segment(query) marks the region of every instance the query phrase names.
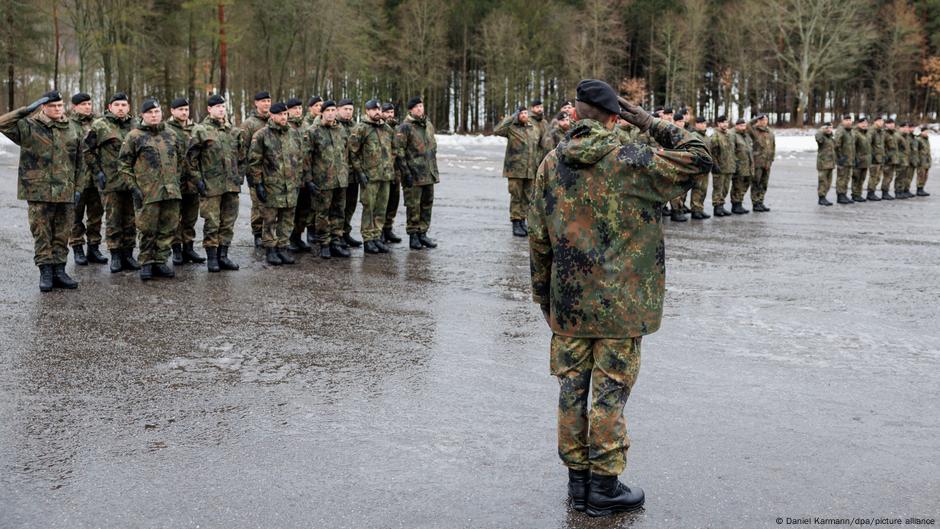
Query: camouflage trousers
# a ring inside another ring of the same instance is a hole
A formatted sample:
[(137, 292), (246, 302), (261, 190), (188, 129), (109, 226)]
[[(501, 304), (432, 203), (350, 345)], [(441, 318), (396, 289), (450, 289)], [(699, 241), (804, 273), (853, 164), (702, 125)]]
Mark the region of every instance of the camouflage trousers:
[(351, 181), (346, 189), (344, 209), (343, 234), (350, 234), (352, 229), (351, 222), (355, 212), (359, 198), (359, 184), (357, 180), (350, 175)]
[(897, 167), (894, 187), (896, 192), (901, 191), (908, 191), (910, 188), (910, 183), (912, 179), (913, 167), (907, 165)]
[(883, 177), (883, 165), (871, 165), (869, 169), (869, 174), (867, 188), (868, 192), (873, 192), (879, 189), (880, 183)]
[[(86, 242), (92, 245), (99, 245), (102, 239), (101, 231), (104, 212), (104, 208), (98, 188), (93, 185), (82, 190), (80, 199), (74, 210), (74, 220), (71, 231), (69, 246), (81, 246)], [(87, 217), (87, 222), (82, 222)]]
[(203, 229), (203, 247), (208, 248), (222, 246), (230, 246), (234, 235), (234, 226), (239, 210), (239, 192), (228, 192), (216, 196), (200, 198), (200, 212), (204, 220)]
[(818, 173), (818, 188), (817, 190), (819, 198), (825, 198), (832, 186), (832, 175), (833, 169), (821, 169), (817, 171)]
[(254, 235), (261, 235), (263, 225), (261, 209), (265, 206), (258, 198), (254, 187), (250, 187), (249, 191), (251, 202), (250, 224), (251, 230)]
[(895, 179), (896, 166), (887, 164), (883, 166), (883, 173), (881, 181), (881, 189), (882, 193), (890, 192), (893, 180)]
[[(434, 184), (416, 186), (409, 187), (404, 190), (407, 212), (406, 233), (410, 234), (417, 233), (426, 233), (429, 229), (431, 221), (434, 195)], [(524, 214), (522, 218), (526, 218)]]
[(836, 190), (838, 194), (847, 194), (849, 189), (849, 183), (852, 177), (854, 167), (848, 166), (838, 166), (837, 170), (836, 185)]
[(377, 240), (381, 235), (384, 224), (389, 192), (390, 181), (371, 181), (360, 189), (360, 200), (363, 208), (361, 216), (361, 233), (364, 240)]
[[(311, 196), (305, 186), (301, 186), (298, 191), (298, 196), (295, 209), (294, 226), (291, 235), (291, 239), (301, 239), (305, 229), (312, 225), (312, 211), (311, 207), (312, 203)], [(312, 233), (314, 229), (308, 229)]]
[(750, 191), (751, 201), (755, 204), (762, 204), (764, 201), (769, 182), (769, 178), (770, 166), (762, 167), (758, 166), (754, 168), (754, 174), (751, 179), (752, 185)]
[(857, 196), (861, 196), (868, 173), (868, 167), (855, 167), (853, 170), (851, 182), (851, 193), (853, 197)]
[(62, 264), (66, 264), (69, 250), (68, 241), (74, 217), (74, 205), (70, 203), (36, 202), (28, 200), (27, 207), (29, 227), (34, 240), (34, 262), (36, 266)]
[(137, 213), (137, 228), (139, 232), (139, 254), (138, 259), (141, 264), (161, 264), (166, 262), (169, 256), (171, 246), (178, 229), (180, 218), (180, 199), (171, 199), (144, 204)]
[(920, 167), (917, 171), (917, 187), (921, 188), (925, 187), (928, 177), (930, 167)]
[(390, 184), (388, 201), (385, 218), (384, 227), (390, 228), (393, 226), (401, 201), (401, 185), (397, 180), (393, 180)]
[(271, 207), (261, 207), (262, 221), (262, 244), (264, 248), (280, 248), (287, 247), (289, 243), (289, 238), (292, 232), (295, 213), (295, 207), (287, 207), (283, 208)]
[(173, 244), (185, 244), (193, 242), (196, 236), (195, 225), (198, 219), (199, 215), (200, 202), (198, 194), (182, 194), (182, 198), (180, 206), (180, 220), (178, 228), (173, 240)]
[(135, 223), (135, 214), (132, 195), (130, 191), (115, 191), (104, 194), (103, 200), (106, 214), (105, 233), (108, 249), (113, 251), (121, 249), (132, 250), (136, 245), (137, 231)]
[(731, 192), (731, 203), (741, 203), (747, 195), (751, 184), (752, 175), (740, 175), (736, 173), (733, 177)]
[(321, 189), (315, 198), (316, 202), (313, 207), (315, 230), (316, 236), (321, 245), (329, 245), (334, 239), (339, 240), (343, 235), (343, 229), (346, 193), (347, 189), (343, 187), (325, 190)]
[(510, 196), (510, 220), (515, 221), (526, 220), (528, 213), (529, 205), (531, 201), (532, 179), (514, 178), (508, 178), (508, 188)]
[[(551, 341), (550, 366), (552, 374), (557, 377), (560, 386), (558, 406), (558, 453), (564, 464), (572, 470), (590, 470), (595, 474), (613, 476), (621, 474), (626, 467), (626, 456), (630, 443), (623, 411), (639, 372), (641, 337), (618, 339), (574, 338), (554, 334)], [(590, 410), (588, 406), (589, 391), (591, 398)]]
[(694, 176), (693, 187), (690, 192), (690, 209), (694, 212), (704, 212), (704, 205), (708, 187), (709, 173)]
[(714, 174), (712, 178), (712, 204), (716, 207), (723, 205), (729, 194), (731, 186), (732, 174), (728, 173), (726, 174)]

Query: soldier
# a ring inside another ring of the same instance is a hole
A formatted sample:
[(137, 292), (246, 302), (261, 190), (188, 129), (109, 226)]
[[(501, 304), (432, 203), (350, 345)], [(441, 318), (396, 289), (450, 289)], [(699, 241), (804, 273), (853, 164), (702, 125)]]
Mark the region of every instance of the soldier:
[[(311, 248), (318, 243), (316, 239), (316, 231), (314, 223), (314, 213), (312, 208), (315, 198), (308, 193), (305, 186), (302, 186), (302, 191), (310, 200), (309, 204), (303, 204), (299, 197), (297, 209), (303, 213), (306, 206), (305, 216), (300, 223), (295, 221), (294, 233), (292, 233), (291, 241), (295, 240), (299, 238), (300, 234), (306, 227), (306, 242)], [(321, 109), (323, 104), (323, 99), (319, 96), (313, 96), (308, 102), (308, 113), (304, 118), (302, 130), (302, 136), (306, 137), (308, 130), (319, 126), (320, 122)]]
[(910, 167), (911, 149), (910, 129), (908, 122), (902, 122), (900, 125), (897, 144), (898, 146), (898, 162), (896, 170), (894, 186), (896, 199), (908, 199), (911, 195), (905, 185)]
[[(641, 338), (659, 329), (662, 315), (665, 272), (664, 242), (659, 213), (661, 204), (690, 189), (694, 176), (710, 170), (711, 160), (705, 144), (688, 133), (618, 98), (610, 86), (598, 80), (584, 80), (577, 86), (577, 121), (567, 141), (547, 155), (538, 172), (529, 216), (532, 295), (552, 331), (550, 368), (561, 384), (558, 405), (558, 452), (569, 473), (569, 494), (574, 508), (595, 517), (636, 509), (645, 502), (642, 489), (625, 487), (617, 478), (624, 471), (629, 444), (623, 410), (639, 372)], [(613, 132), (617, 114), (656, 138), (665, 150), (657, 151), (636, 143), (622, 145)]]
[[(543, 139), (543, 148), (546, 153), (556, 147), (564, 138), (568, 130), (570, 130), (572, 122), (569, 115), (565, 112), (560, 112), (553, 118), (551, 128), (549, 132)], [(623, 144), (633, 142), (635, 127), (624, 128), (618, 123), (617, 131)]]
[(536, 147), (538, 156), (539, 163), (546, 153), (548, 149), (545, 148), (544, 139), (550, 134), (550, 124), (544, 115), (544, 107), (541, 99), (535, 99), (531, 101), (528, 110), (528, 117), (529, 121), (538, 133), (539, 142)]
[(920, 145), (917, 137), (914, 133), (915, 125), (909, 121), (907, 124), (907, 138), (909, 146), (909, 154), (908, 167), (905, 174), (905, 179), (903, 185), (903, 190), (906, 198), (914, 198), (915, 194), (911, 193), (910, 189), (916, 173), (921, 164), (920, 159)]
[[(242, 155), (241, 166), (247, 170), (250, 147), (254, 134), (261, 129), (266, 126), (269, 116), (269, 112), (272, 102), (269, 92), (262, 91), (255, 94), (254, 103), (255, 109), (250, 113), (248, 118), (242, 123), (242, 132), (240, 139)], [(262, 231), (263, 223), (261, 215), (261, 209), (263, 205), (256, 195), (256, 183), (251, 180), (251, 176), (246, 174), (250, 197), (252, 202), (250, 224), (256, 249), (262, 246)]]
[(286, 102), (288, 113), (288, 122), (291, 127), (295, 129), (302, 129), (303, 125), (303, 104), (301, 100), (297, 98), (289, 98)]
[(507, 179), (510, 198), (509, 214), (513, 236), (526, 237), (527, 233), (525, 222), (531, 195), (531, 185), (541, 159), (541, 133), (530, 121), (526, 107), (519, 107), (516, 112), (504, 118), (493, 130), (494, 135), (506, 137), (507, 143), (504, 159), (503, 176)]
[[(694, 186), (691, 191), (690, 201), (691, 205), (691, 218), (694, 220), (704, 220), (712, 217), (704, 212), (704, 202), (707, 193), (709, 180), (709, 172), (694, 176)], [(691, 134), (701, 141), (707, 147), (710, 143), (707, 136), (707, 123), (704, 117), (699, 116), (695, 118), (694, 129)]]
[[(344, 209), (344, 213), (343, 234), (341, 244), (348, 247), (359, 248), (363, 243), (351, 236), (351, 222), (357, 206), (359, 195), (359, 182), (354, 178), (350, 178), (347, 186)], [(354, 111), (354, 105), (352, 99), (341, 99), (337, 104), (337, 121), (342, 125), (346, 132), (347, 138), (351, 133), (355, 123), (353, 119)]]
[(816, 133), (815, 137), (818, 147), (816, 163), (818, 175), (818, 204), (822, 206), (831, 206), (832, 204), (827, 198), (828, 191), (832, 185), (832, 172), (835, 166), (835, 147), (832, 127), (830, 122), (825, 122)]
[(929, 131), (926, 125), (922, 125), (919, 137), (917, 139), (919, 146), (919, 165), (917, 169), (917, 189), (916, 196), (921, 197), (926, 197), (931, 195), (924, 190), (926, 184), (930, 167), (932, 163), (929, 138)]
[(364, 243), (364, 251), (369, 254), (388, 253), (388, 249), (381, 240), (388, 201), (389, 185), (393, 178), (393, 150), (394, 130), (383, 120), (380, 100), (371, 99), (365, 103), (366, 115), (353, 129), (348, 141), (349, 160), (351, 171), (361, 186), (359, 194), (363, 210), (361, 216), (361, 232)]
[(200, 211), (204, 220), (203, 231), (203, 247), (207, 250), (207, 270), (214, 273), (223, 270), (238, 270), (239, 266), (228, 258), (228, 253), (234, 234), (234, 225), (239, 211), (239, 194), (243, 178), (239, 165), (239, 131), (231, 126), (226, 119), (225, 99), (219, 95), (211, 95), (207, 103), (208, 116), (193, 129), (187, 152), (187, 160), (200, 195)]
[[(288, 250), (292, 252), (311, 252), (311, 246), (304, 241), (303, 234), (310, 216), (311, 197), (305, 186), (300, 186), (298, 190), (298, 196), (294, 213), (293, 227), (289, 239)], [(289, 98), (286, 103), (288, 111), (288, 123), (303, 136), (304, 126), (302, 101), (296, 98)]]
[(181, 176), (184, 170), (187, 145), (178, 135), (167, 129), (162, 120), (162, 110), (156, 100), (148, 99), (142, 103), (140, 125), (127, 134), (119, 155), (119, 172), (131, 189), (137, 217), (137, 223), (140, 239), (141, 280), (149, 280), (153, 277), (175, 277), (175, 272), (166, 265), (172, 243), (180, 222), (180, 204), (182, 196), (180, 189)]
[(754, 156), (754, 173), (752, 177), (751, 195), (753, 212), (769, 212), (770, 208), (764, 204), (765, 197), (768, 186), (770, 169), (775, 157), (775, 136), (768, 126), (768, 117), (764, 114), (760, 114), (748, 124), (747, 131), (752, 140)]
[[(385, 243), (400, 243), (402, 240), (393, 230), (394, 221), (400, 204), (401, 196), (401, 175), (398, 165), (393, 162), (393, 180), (390, 184), (389, 198), (383, 227), (382, 240)], [(382, 105), (383, 114), (383, 118), (388, 125), (392, 128), (394, 132), (398, 125), (398, 121), (395, 117), (395, 106), (391, 103), (386, 103)], [(399, 150), (397, 143), (397, 135), (393, 135), (393, 157)]]
[(314, 96), (309, 99), (307, 106), (309, 112), (304, 116), (302, 129), (305, 130), (313, 125), (315, 120), (320, 116), (323, 99), (319, 96)]
[(726, 116), (722, 115), (717, 117), (715, 130), (708, 143), (708, 148), (713, 160), (712, 196), (713, 212), (715, 217), (724, 217), (732, 214), (724, 208), (724, 203), (730, 192), (732, 179), (736, 171), (737, 159), (736, 160), (735, 142), (733, 134), (728, 132), (728, 120)]
[[(104, 211), (101, 197), (87, 166), (83, 166), (80, 181), (75, 183), (81, 194), (81, 198), (75, 207), (75, 217), (69, 242), (69, 246), (73, 249), (74, 260), (76, 265), (86, 265), (90, 262), (100, 264), (108, 263), (108, 259), (101, 254), (99, 247), (101, 240), (101, 228)], [(80, 92), (73, 95), (71, 99), (71, 108), (68, 117), (79, 138), (83, 140), (90, 129), (92, 123), (96, 117), (93, 112), (90, 94)], [(87, 239), (87, 256), (83, 247)], [(87, 225), (83, 221), (87, 217)]]
[(884, 118), (878, 115), (873, 122), (873, 127), (869, 132), (869, 136), (871, 140), (871, 149), (872, 155), (869, 173), (867, 191), (867, 200), (872, 201), (880, 201), (881, 199), (875, 194), (883, 177), (883, 171), (885, 160), (885, 139)]
[[(669, 203), (669, 209), (670, 219), (675, 222), (687, 222), (688, 218), (686, 214), (688, 208), (685, 205), (686, 196), (684, 194), (672, 199)], [(686, 116), (680, 109), (680, 111), (672, 113), (672, 123), (681, 129), (686, 130)]]
[(854, 137), (852, 133), (852, 119), (851, 115), (847, 114), (843, 116), (841, 126), (834, 132), (834, 137), (837, 171), (836, 187), (838, 204), (852, 204), (854, 201), (848, 197), (849, 182), (853, 172), (855, 161), (855, 144)]
[(851, 183), (852, 200), (855, 202), (865, 202), (866, 200), (861, 193), (865, 185), (865, 181), (872, 158), (871, 138), (868, 132), (868, 121), (866, 117), (862, 116), (856, 120), (856, 126), (853, 133), (853, 137), (855, 142), (855, 161)]
[(885, 159), (881, 184), (881, 196), (882, 200), (894, 200), (894, 196), (890, 194), (891, 185), (896, 173), (898, 162), (898, 136), (894, 119), (889, 118), (885, 122), (885, 132), (884, 136), (885, 154)]
[(326, 100), (322, 106), (319, 126), (307, 130), (304, 144), (305, 184), (315, 201), (313, 208), (317, 241), (320, 245), (320, 258), (327, 259), (334, 257), (350, 258), (350, 253), (346, 246), (342, 244), (345, 203), (349, 177), (348, 136), (345, 128), (337, 120), (338, 109), (334, 101)]
[(399, 155), (396, 159), (399, 164), (402, 175), (407, 213), (407, 223), (406, 230), (410, 238), (409, 245), (412, 250), (419, 250), (423, 247), (436, 248), (438, 244), (426, 235), (431, 222), (435, 184), (439, 183), (439, 175), (436, 157), (436, 143), (434, 126), (426, 117), (423, 102), (420, 97), (414, 97), (407, 102), (408, 115), (397, 129)]
[[(29, 226), (34, 240), (34, 262), (40, 270), (39, 288), (43, 293), (58, 288), (75, 289), (79, 285), (64, 271), (68, 255), (69, 236), (74, 220), (74, 205), (81, 200), (81, 189), (75, 185), (82, 180), (82, 148), (80, 134), (65, 116), (63, 100), (57, 91), (50, 91), (29, 105), (0, 116), (0, 131), (20, 148), (17, 199), (27, 201)], [(29, 117), (38, 109), (42, 109), (33, 117)]]
[[(198, 219), (200, 203), (197, 186), (189, 170), (188, 164), (184, 164), (184, 169), (181, 174), (180, 187), (182, 198), (180, 204), (180, 218), (179, 225), (171, 246), (174, 267), (187, 263), (202, 263), (207, 260), (198, 254), (193, 247), (196, 234), (195, 225)], [(190, 113), (189, 101), (185, 98), (177, 98), (172, 101), (170, 107), (171, 117), (165, 123), (168, 130), (175, 133), (182, 144), (188, 146), (194, 123), (189, 119)]]
[(279, 102), (271, 105), (268, 124), (253, 135), (250, 151), (248, 172), (255, 187), (256, 195), (261, 204), (262, 228), (262, 244), (266, 251), (266, 262), (271, 265), (294, 264), (295, 260), (288, 251), (289, 238), (292, 233), (298, 190), (302, 183), (303, 175), (302, 139), (299, 132), (288, 123), (288, 111), (285, 103)]
[(95, 120), (85, 139), (85, 161), (102, 195), (106, 213), (106, 242), (111, 255), (110, 264), (110, 272), (115, 273), (125, 270), (140, 270), (140, 265), (133, 255), (137, 234), (133, 197), (129, 185), (118, 172), (118, 157), (125, 138), (133, 126), (128, 97), (119, 91), (110, 98), (107, 110), (102, 117)]
[(750, 213), (747, 209), (743, 207), (743, 199), (747, 194), (753, 175), (754, 160), (753, 155), (753, 142), (751, 137), (747, 132), (747, 123), (743, 118), (736, 121), (735, 131), (732, 135), (735, 147), (736, 165), (736, 170), (732, 180), (731, 197), (732, 208), (731, 213), (739, 215)]

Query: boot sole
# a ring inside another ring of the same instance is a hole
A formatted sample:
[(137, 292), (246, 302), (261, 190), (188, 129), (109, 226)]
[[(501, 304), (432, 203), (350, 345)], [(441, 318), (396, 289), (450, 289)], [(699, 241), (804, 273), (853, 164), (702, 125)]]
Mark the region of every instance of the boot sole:
[(606, 517), (614, 514), (630, 512), (638, 510), (642, 508), (646, 500), (642, 503), (633, 506), (602, 509), (593, 508), (589, 505), (586, 506), (585, 513), (592, 517)]
[(586, 508), (586, 501), (582, 499), (583, 500), (577, 500), (572, 497), (571, 504), (573, 509), (579, 512), (585, 512)]

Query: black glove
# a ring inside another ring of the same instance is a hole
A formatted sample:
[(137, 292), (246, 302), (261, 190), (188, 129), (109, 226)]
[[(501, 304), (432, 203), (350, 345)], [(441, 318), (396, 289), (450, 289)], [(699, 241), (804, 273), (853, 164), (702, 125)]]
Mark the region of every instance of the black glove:
[(207, 197), (207, 187), (204, 178), (202, 178), (196, 182), (196, 185), (199, 195), (203, 197)]
[(402, 185), (409, 188), (413, 186), (415, 177), (413, 173), (409, 167), (403, 174), (403, 180)]
[(106, 177), (103, 171), (99, 171), (96, 175), (97, 185), (98, 183), (99, 190), (104, 191), (106, 183)]
[(319, 188), (313, 181), (309, 181), (305, 183), (305, 186), (307, 190), (310, 195), (315, 195), (319, 192)]
[(79, 203), (81, 199), (81, 192), (79, 191), (75, 191), (74, 196), (74, 204), (76, 207)]
[(133, 201), (135, 209), (141, 209), (143, 205), (143, 196), (141, 191), (138, 187), (134, 187), (131, 191), (132, 193)]
[(48, 102), (50, 98), (43, 96), (30, 104), (26, 108), (27, 112), (30, 113), (34, 112), (38, 107)]
[(258, 183), (255, 187), (256, 194), (258, 198), (262, 203), (266, 203), (268, 196), (265, 188), (263, 183)]
[(641, 133), (648, 131), (652, 124), (653, 117), (641, 107), (633, 104), (621, 97), (617, 97), (621, 108), (620, 117), (630, 123), (639, 128)]
[(362, 172), (358, 172), (356, 175), (358, 181), (360, 185), (366, 185), (369, 183), (369, 179), (368, 175)]

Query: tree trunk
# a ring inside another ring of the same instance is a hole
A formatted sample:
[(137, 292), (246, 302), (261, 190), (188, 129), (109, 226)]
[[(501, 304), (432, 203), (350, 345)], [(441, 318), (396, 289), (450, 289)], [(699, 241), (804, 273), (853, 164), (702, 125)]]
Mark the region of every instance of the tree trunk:
[(61, 39), (58, 16), (58, 0), (53, 0), (53, 17), (55, 49), (54, 52), (54, 65), (53, 88), (58, 89), (59, 87), (59, 65), (60, 61)]
[(225, 30), (224, 4), (220, 3), (218, 5), (219, 35), (220, 40), (219, 47), (220, 80), (219, 85), (219, 94), (225, 94), (227, 90), (227, 44)]

